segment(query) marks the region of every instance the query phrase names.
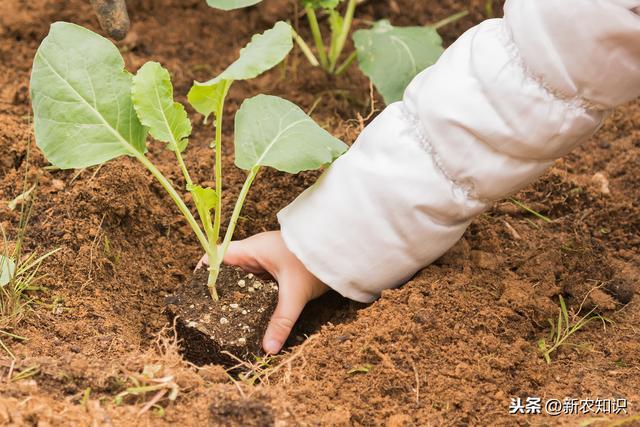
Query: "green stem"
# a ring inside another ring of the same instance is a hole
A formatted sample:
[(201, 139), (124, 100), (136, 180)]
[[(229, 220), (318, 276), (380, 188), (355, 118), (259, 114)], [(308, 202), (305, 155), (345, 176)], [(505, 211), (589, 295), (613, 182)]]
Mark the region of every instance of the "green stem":
[(351, 27), (356, 6), (356, 0), (349, 0), (349, 1), (343, 22), (342, 28), (337, 40), (335, 49), (334, 54), (330, 59), (330, 70), (332, 73), (335, 69), (336, 65), (341, 53), (344, 48)]
[(219, 259), (220, 260), (217, 266), (218, 269), (227, 251), (232, 238), (245, 200), (252, 184), (260, 169), (260, 165), (258, 165), (251, 168), (239, 195), (237, 200), (228, 226), (225, 235), (224, 240), (218, 251)]
[(175, 149), (175, 154), (180, 167), (187, 185), (187, 188), (193, 185), (193, 183), (190, 176), (181, 154), (178, 147), (177, 143), (174, 145)]
[(469, 14), (468, 10), (464, 10), (441, 20), (430, 26), (433, 28), (437, 30), (438, 29), (454, 22), (468, 15)]
[(169, 181), (146, 156), (136, 151), (134, 155), (151, 173), (159, 182), (172, 199), (187, 221), (194, 232), (200, 244), (209, 256), (211, 256), (211, 252), (216, 252), (210, 250), (207, 239), (194, 217), (180, 196)]
[[(335, 29), (338, 27), (335, 23), (335, 20), (340, 18), (340, 15), (334, 10), (329, 10), (329, 18), (331, 30), (331, 34), (329, 50), (329, 60), (330, 62), (335, 55), (336, 50), (337, 40), (339, 36), (339, 31)], [(330, 71), (330, 66), (329, 64), (327, 71)]]
[[(217, 202), (215, 208), (213, 228), (212, 234), (208, 236), (209, 258), (209, 262), (210, 266), (219, 266), (221, 260), (219, 260), (216, 248), (220, 232), (222, 207), (222, 123), (225, 98), (233, 81), (229, 80), (225, 82), (223, 93), (216, 107), (215, 116), (215, 189)], [(217, 278), (218, 272), (210, 268), (209, 272), (208, 285), (209, 291), (214, 301), (218, 301), (218, 296), (215, 285)]]
[(328, 67), (328, 60), (325, 46), (323, 40), (321, 32), (315, 11), (312, 6), (308, 5), (305, 8), (307, 18), (317, 50), (321, 66), (326, 70)]
[(292, 29), (292, 33), (294, 39), (305, 56), (312, 66), (319, 66), (320, 64), (308, 45), (296, 31)]
[(357, 53), (354, 51), (349, 56), (336, 70), (335, 75), (338, 76), (342, 74), (344, 72), (350, 67), (357, 57)]
[(215, 189), (217, 200), (215, 210), (213, 235), (211, 237), (210, 245), (212, 245), (212, 250), (217, 243), (220, 232), (222, 205), (222, 124), (224, 104), (227, 93), (231, 85), (232, 81), (227, 81), (222, 95), (216, 108), (215, 115)]

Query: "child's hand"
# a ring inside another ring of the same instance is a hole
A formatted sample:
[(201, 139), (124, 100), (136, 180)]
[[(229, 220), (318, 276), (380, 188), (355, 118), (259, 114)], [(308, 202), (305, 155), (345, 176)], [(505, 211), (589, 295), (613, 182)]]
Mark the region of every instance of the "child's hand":
[[(263, 340), (263, 348), (266, 353), (274, 354), (279, 352), (290, 333), (302, 310), (309, 301), (319, 297), (329, 290), (328, 286), (311, 274), (292, 252), (286, 246), (279, 231), (259, 233), (245, 240), (232, 242), (224, 259), (225, 263), (238, 266), (249, 272), (256, 274), (267, 273), (275, 278), (279, 286), (279, 296), (277, 306), (272, 316)], [(198, 265), (207, 264), (208, 259), (205, 255)]]

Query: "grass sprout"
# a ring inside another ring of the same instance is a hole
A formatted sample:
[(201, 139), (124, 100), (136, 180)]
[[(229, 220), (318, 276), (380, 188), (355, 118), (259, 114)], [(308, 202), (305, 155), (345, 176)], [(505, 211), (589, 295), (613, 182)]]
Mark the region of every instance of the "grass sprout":
[(551, 327), (548, 338), (543, 338), (538, 341), (538, 347), (548, 365), (551, 363), (551, 355), (563, 346), (581, 347), (571, 343), (567, 340), (578, 331), (594, 320), (601, 320), (604, 324), (608, 323), (612, 323), (612, 321), (600, 315), (594, 313), (595, 307), (584, 316), (575, 321), (570, 321), (568, 311), (564, 299), (560, 294), (559, 299), (560, 309), (556, 323), (551, 319), (547, 319)]
[[(24, 191), (20, 196), (9, 203), (11, 211), (15, 209), (20, 205), (20, 215), (16, 237), (10, 242), (4, 229), (0, 224), (1, 245), (0, 250), (0, 348), (6, 352), (11, 359), (16, 359), (5, 340), (27, 340), (14, 332), (26, 312), (34, 301), (31, 295), (33, 292), (45, 290), (39, 283), (47, 274), (41, 274), (40, 270), (42, 262), (60, 249), (56, 249), (39, 256), (36, 252), (25, 255), (23, 249), (29, 221), (32, 212), (33, 202), (37, 184), (29, 185), (26, 172), (23, 185)], [(27, 149), (27, 166), (29, 161), (29, 149)]]
[(153, 408), (158, 416), (164, 416), (164, 409), (159, 403), (164, 400), (175, 401), (179, 393), (179, 387), (175, 380), (173, 375), (157, 376), (163, 367), (155, 365), (145, 365), (142, 373), (138, 374), (129, 375), (125, 381), (128, 386), (124, 391), (116, 395), (112, 402), (116, 405), (121, 405), (126, 398), (132, 398), (135, 400), (145, 402), (138, 413), (140, 415)]
[(525, 204), (524, 203), (513, 198), (509, 199), (513, 204), (537, 217), (545, 222), (550, 223), (554, 222), (553, 221), (553, 220), (546, 216), (536, 211)]

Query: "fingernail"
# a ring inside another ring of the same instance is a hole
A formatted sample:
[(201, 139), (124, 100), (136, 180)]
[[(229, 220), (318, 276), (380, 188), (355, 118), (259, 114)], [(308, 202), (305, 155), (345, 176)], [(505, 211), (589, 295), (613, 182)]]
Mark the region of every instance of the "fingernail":
[(280, 343), (277, 341), (272, 339), (265, 342), (264, 347), (265, 352), (269, 354), (277, 354), (279, 351), (281, 347)]

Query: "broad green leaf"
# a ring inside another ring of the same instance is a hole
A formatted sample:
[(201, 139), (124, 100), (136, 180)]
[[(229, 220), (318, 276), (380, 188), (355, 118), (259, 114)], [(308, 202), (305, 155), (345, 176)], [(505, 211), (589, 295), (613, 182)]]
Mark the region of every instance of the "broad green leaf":
[(312, 7), (314, 9), (335, 9), (342, 0), (303, 0), (302, 2), (305, 7), (308, 6)]
[(198, 84), (206, 86), (212, 85), (223, 80), (245, 80), (254, 78), (277, 65), (282, 61), (293, 47), (292, 32), (291, 26), (287, 22), (279, 21), (270, 29), (261, 34), (254, 35), (251, 40), (245, 47), (240, 50), (239, 58), (235, 61), (217, 77), (204, 83)]
[(122, 155), (132, 155), (145, 151), (146, 130), (139, 121), (131, 101), (131, 75), (124, 70), (124, 62), (116, 47), (108, 40), (80, 26), (63, 22), (53, 23), (48, 36), (44, 39), (35, 56), (30, 83), (36, 141), (48, 160), (54, 165), (63, 169), (88, 167), (102, 163)]
[(266, 95), (259, 95), (244, 101), (235, 118), (235, 164), (246, 171), (256, 166), (267, 166), (290, 173), (316, 169), (330, 163), (346, 151), (348, 147), (319, 126), (295, 104), (278, 97)]
[(261, 2), (263, 0), (206, 0), (208, 5), (211, 7), (227, 11), (246, 7), (254, 5)]
[(133, 78), (131, 95), (135, 110), (142, 124), (148, 128), (150, 133), (155, 139), (168, 143), (168, 148), (173, 151), (178, 150), (182, 152), (186, 148), (192, 129), (191, 124), (183, 105), (173, 100), (173, 87), (171, 83), (169, 72), (157, 62), (148, 62), (141, 67)]
[(273, 28), (266, 31), (262, 34), (254, 35), (248, 45), (240, 50), (240, 57), (219, 75), (213, 79), (203, 83), (195, 82), (188, 95), (188, 100), (195, 109), (206, 117), (215, 111), (221, 94), (224, 93), (224, 86), (235, 80), (244, 80), (251, 79), (274, 67), (282, 61), (293, 47), (292, 30), (289, 24), (279, 20)]
[(9, 283), (10, 283), (15, 273), (16, 266), (13, 260), (0, 254), (0, 287), (3, 287)]
[(401, 100), (405, 89), (414, 77), (429, 66), (435, 63), (444, 50), (442, 46), (442, 40), (435, 29), (431, 27), (394, 27), (386, 20), (380, 20), (370, 29), (357, 31), (352, 35), (356, 48), (360, 68), (371, 80), (388, 104)]

